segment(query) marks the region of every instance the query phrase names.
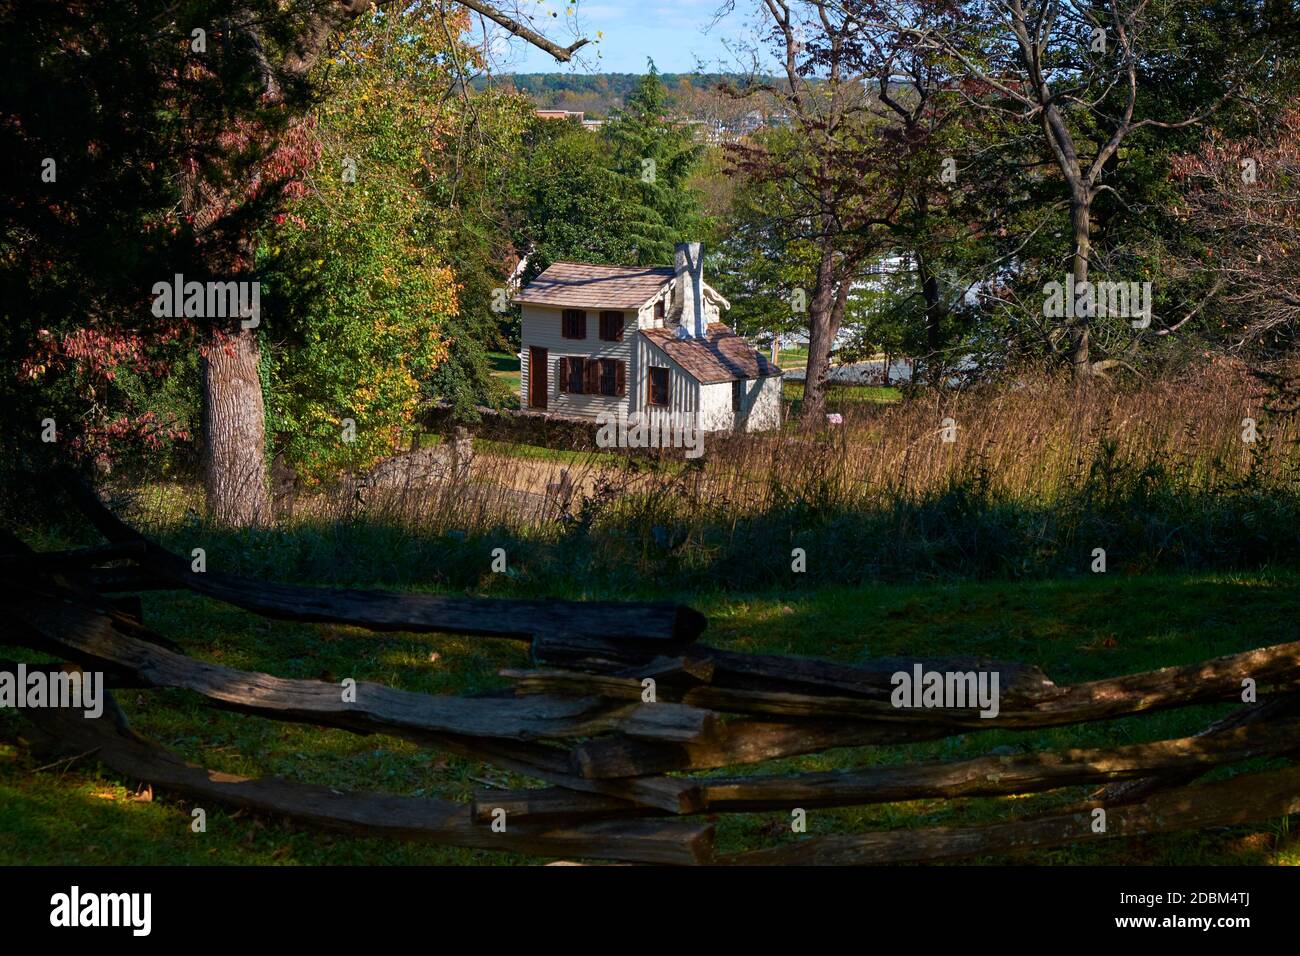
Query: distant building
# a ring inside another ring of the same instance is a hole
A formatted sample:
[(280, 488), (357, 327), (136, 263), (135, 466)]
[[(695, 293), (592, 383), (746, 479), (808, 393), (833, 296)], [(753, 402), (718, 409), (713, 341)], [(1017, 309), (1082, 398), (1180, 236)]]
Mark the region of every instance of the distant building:
[(539, 109), (535, 109), (535, 115), (540, 118), (550, 120), (575, 120), (587, 129), (598, 129), (605, 123), (601, 119), (585, 119), (585, 111), (572, 111), (560, 109)]
[(755, 108), (731, 120), (717, 119), (707, 122), (706, 139), (711, 143), (735, 142), (753, 135), (761, 130), (785, 127), (789, 125), (789, 117), (783, 113), (769, 113)]
[(543, 119), (555, 120), (576, 119), (579, 123), (583, 121), (585, 114), (583, 111), (571, 111), (560, 109), (543, 109), (539, 108), (534, 111), (536, 116)]
[(781, 370), (719, 320), (729, 302), (703, 281), (700, 243), (681, 244), (676, 247), (674, 267), (626, 267), (567, 262), (554, 263), (520, 291), (514, 300), (522, 305), (521, 396), (524, 407), (570, 417), (594, 418), (604, 414), (693, 416), (704, 431), (777, 429), (781, 423)]

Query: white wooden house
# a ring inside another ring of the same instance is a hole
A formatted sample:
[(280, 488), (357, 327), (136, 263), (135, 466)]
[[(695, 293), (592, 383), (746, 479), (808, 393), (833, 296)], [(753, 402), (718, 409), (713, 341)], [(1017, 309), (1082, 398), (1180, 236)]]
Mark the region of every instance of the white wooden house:
[(552, 264), (514, 297), (522, 307), (521, 402), (525, 408), (568, 417), (596, 419), (602, 412), (631, 418), (665, 413), (693, 418), (704, 431), (757, 430), (779, 427), (781, 420), (781, 370), (721, 321), (721, 310), (731, 307), (725, 298), (703, 281), (700, 243), (683, 243), (676, 246), (674, 267), (625, 267), (566, 262)]

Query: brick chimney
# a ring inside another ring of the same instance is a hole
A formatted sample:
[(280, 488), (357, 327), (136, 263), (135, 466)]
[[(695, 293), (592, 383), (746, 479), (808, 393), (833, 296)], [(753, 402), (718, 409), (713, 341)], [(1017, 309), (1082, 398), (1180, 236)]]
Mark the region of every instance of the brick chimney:
[(707, 333), (707, 319), (704, 308), (703, 295), (703, 285), (702, 244), (698, 242), (676, 244), (674, 257), (675, 275), (674, 304), (681, 307), (678, 336), (682, 338), (704, 338)]

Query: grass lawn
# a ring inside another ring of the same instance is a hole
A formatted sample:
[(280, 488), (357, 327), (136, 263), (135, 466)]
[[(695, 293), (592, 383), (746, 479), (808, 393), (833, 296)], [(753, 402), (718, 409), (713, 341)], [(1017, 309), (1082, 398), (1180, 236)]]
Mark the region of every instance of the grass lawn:
[(599, 463), (616, 465), (626, 460), (626, 456), (617, 451), (563, 450), (528, 444), (475, 438), (474, 445), (475, 451), (517, 458), (558, 463), (568, 466)]
[[(809, 355), (807, 347), (795, 347), (793, 348), (783, 348), (779, 351), (777, 363), (783, 370), (787, 370), (806, 367)], [(770, 350), (765, 350), (766, 355), (770, 358)]]
[[(827, 391), (827, 407), (833, 409), (838, 405), (857, 403), (889, 404), (901, 400), (901, 392), (894, 387), (831, 384)], [(804, 391), (804, 382), (800, 380), (787, 380), (782, 383), (784, 400), (792, 403), (791, 414), (796, 414), (802, 402)]]
[(521, 381), (521, 372), (519, 355), (515, 354), (496, 352), (489, 352), (488, 357), (492, 370), (491, 375), (506, 384), (513, 392), (518, 393)]
[[(1294, 623), (1300, 616), (1300, 572), (1143, 577), (1112, 575), (1045, 581), (807, 589), (752, 594), (704, 593), (689, 599), (712, 619), (704, 641), (731, 649), (814, 655), (850, 662), (873, 656), (974, 655), (1038, 663), (1058, 684), (1183, 663), (1294, 639)], [(208, 805), (206, 834), (190, 832), (191, 804), (161, 794), (145, 800), (86, 758), (53, 766), (28, 752), (21, 715), (0, 711), (0, 864), (215, 863), (337, 864), (529, 862), (509, 854), (331, 835)], [(146, 622), (200, 658), (284, 676), (335, 681), (352, 676), (434, 694), (464, 693), (504, 686), (497, 669), (525, 665), (525, 645), (498, 639), (374, 633), (332, 625), (297, 625), (268, 620), (191, 594), (156, 592), (144, 595)], [(370, 789), (465, 800), (484, 784), (537, 785), (493, 768), (381, 736), (364, 737), (216, 711), (185, 691), (139, 690), (118, 695), (136, 730), (213, 769), (249, 775), (273, 774), (348, 789)], [(998, 747), (1104, 746), (1195, 733), (1232, 705), (1216, 705), (1070, 728), (1024, 733), (996, 731), (908, 747), (844, 749), (738, 771), (761, 773), (846, 768), (885, 761), (971, 758)], [(1246, 827), (1091, 844), (1009, 858), (1007, 862), (1121, 864), (1300, 864), (1300, 846), (1281, 819)], [(1012, 807), (1026, 814), (1083, 798), (1090, 788), (1073, 788), (1057, 794), (993, 799), (923, 800), (905, 804), (808, 812), (809, 834), (940, 825), (970, 825), (1005, 818)], [(718, 817), (719, 850), (770, 845), (791, 839), (785, 812)], [(358, 561), (356, 585), (383, 586), (367, 569), (377, 564)], [(631, 598), (629, 593), (588, 593), (577, 586), (564, 597)]]

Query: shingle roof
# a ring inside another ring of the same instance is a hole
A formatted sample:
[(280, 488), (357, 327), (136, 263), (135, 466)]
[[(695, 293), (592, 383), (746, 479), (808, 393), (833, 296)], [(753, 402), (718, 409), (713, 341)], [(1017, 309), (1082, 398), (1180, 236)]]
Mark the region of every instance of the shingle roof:
[(641, 330), (641, 334), (665, 353), (693, 377), (706, 384), (782, 374), (781, 370), (744, 339), (725, 326), (711, 323), (705, 339), (679, 339), (675, 328)]
[(515, 295), (515, 302), (558, 307), (624, 309), (639, 308), (662, 289), (674, 276), (674, 267), (626, 267), (567, 262), (555, 262)]

